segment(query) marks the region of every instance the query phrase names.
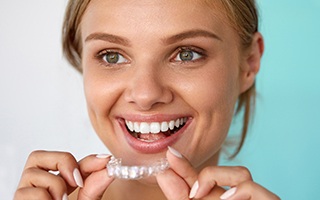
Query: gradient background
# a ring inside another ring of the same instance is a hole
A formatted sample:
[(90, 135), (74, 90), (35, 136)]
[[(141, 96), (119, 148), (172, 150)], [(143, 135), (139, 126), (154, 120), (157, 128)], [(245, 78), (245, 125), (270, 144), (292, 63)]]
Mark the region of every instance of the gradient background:
[[(295, 200), (319, 198), (320, 174), (320, 105), (320, 61), (320, 0), (258, 0), (261, 19), (261, 30), (265, 37), (266, 49), (260, 73), (257, 80), (257, 86), (259, 93), (255, 117), (245, 145), (238, 157), (231, 161), (222, 158), (221, 164), (247, 166), (252, 172), (254, 180), (276, 193), (283, 199)], [(62, 57), (60, 43), (60, 29), (66, 1), (31, 0), (27, 1), (10, 0), (0, 0), (0, 156), (0, 199), (12, 199), (16, 187), (27, 156), (32, 150), (39, 149), (71, 151), (78, 159), (92, 153), (107, 153), (106, 149), (95, 135), (88, 120), (83, 92), (81, 76), (70, 67)], [(232, 135), (236, 132), (239, 121), (235, 121), (235, 125), (231, 129)]]

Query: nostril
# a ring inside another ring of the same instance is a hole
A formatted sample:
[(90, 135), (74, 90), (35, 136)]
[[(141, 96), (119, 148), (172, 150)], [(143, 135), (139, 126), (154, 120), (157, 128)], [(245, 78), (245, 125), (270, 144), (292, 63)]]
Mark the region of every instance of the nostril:
[(170, 89), (155, 82), (150, 83), (141, 82), (140, 85), (132, 85), (128, 88), (126, 90), (125, 98), (126, 102), (133, 104), (136, 104), (139, 109), (144, 110), (149, 110), (153, 107), (160, 104), (167, 104), (173, 101), (173, 94), (170, 90)]

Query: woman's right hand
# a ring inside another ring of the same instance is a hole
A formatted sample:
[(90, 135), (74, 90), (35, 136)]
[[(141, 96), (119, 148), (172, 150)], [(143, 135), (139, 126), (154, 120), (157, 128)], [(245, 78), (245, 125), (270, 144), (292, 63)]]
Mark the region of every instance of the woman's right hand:
[[(15, 200), (28, 199), (55, 200), (68, 199), (67, 195), (73, 192), (76, 188), (80, 187), (78, 195), (78, 199), (87, 200), (100, 200), (104, 192), (113, 180), (107, 175), (106, 165), (110, 158), (110, 156), (104, 155), (90, 155), (78, 162), (76, 160), (72, 154), (65, 152), (34, 151), (30, 155), (27, 161), (17, 190), (14, 197)], [(58, 175), (53, 174), (51, 171), (59, 171)]]

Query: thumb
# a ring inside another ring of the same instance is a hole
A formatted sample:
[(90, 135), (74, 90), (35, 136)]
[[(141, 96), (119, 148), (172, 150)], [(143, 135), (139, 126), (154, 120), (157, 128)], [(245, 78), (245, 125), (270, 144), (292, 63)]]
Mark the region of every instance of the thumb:
[(78, 199), (85, 200), (101, 200), (102, 197), (105, 191), (114, 179), (111, 177), (109, 177), (106, 169), (106, 165), (109, 161), (111, 156), (107, 155), (92, 155), (85, 158), (79, 162), (80, 170), (82, 175), (84, 179), (84, 185), (79, 191), (78, 195)]

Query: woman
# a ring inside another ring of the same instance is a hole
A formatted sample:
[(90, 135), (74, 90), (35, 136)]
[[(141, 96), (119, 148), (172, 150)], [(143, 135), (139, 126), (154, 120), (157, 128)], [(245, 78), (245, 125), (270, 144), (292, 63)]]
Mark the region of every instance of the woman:
[[(248, 124), (251, 102), (254, 95), (254, 82), (259, 69), (264, 46), (262, 37), (258, 30), (258, 20), (254, 0), (197, 1), (185, 0), (156, 1), (102, 0), (70, 0), (68, 6), (64, 23), (63, 42), (65, 53), (70, 63), (82, 73), (89, 115), (96, 133), (116, 158), (121, 158), (124, 164), (130, 166), (149, 166), (163, 158), (167, 158), (170, 168), (154, 176), (137, 180), (123, 180), (107, 175), (106, 165), (111, 160), (109, 155), (90, 155), (78, 162), (70, 153), (38, 151), (32, 153), (27, 162), (14, 199), (69, 199), (85, 199), (169, 199), (176, 200), (193, 198), (202, 199), (278, 199), (278, 197), (253, 181), (249, 171), (243, 167), (217, 167), (220, 150), (227, 135), (236, 106), (245, 109), (243, 136), (240, 142), (239, 151), (243, 142)], [(58, 177), (48, 171), (59, 171)], [(221, 186), (228, 186), (232, 188), (226, 191)]]

